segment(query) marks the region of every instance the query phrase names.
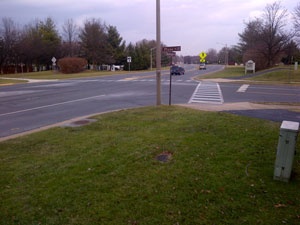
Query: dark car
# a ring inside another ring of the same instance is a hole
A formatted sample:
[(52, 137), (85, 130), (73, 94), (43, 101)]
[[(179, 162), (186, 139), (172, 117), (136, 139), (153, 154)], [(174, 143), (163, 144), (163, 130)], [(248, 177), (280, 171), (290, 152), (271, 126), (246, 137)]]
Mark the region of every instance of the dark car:
[(173, 75), (184, 75), (185, 73), (185, 69), (183, 67), (177, 66), (171, 66), (170, 70), (170, 74)]

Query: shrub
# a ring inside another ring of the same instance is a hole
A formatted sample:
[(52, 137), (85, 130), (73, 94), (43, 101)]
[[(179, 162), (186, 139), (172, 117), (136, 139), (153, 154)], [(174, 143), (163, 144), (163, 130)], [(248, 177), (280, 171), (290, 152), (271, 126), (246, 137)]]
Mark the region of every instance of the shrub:
[(84, 70), (86, 65), (87, 65), (87, 60), (83, 58), (75, 57), (64, 57), (66, 58), (59, 59), (58, 64), (59, 67), (61, 72), (64, 73), (68, 74), (72, 73), (76, 73), (80, 72)]

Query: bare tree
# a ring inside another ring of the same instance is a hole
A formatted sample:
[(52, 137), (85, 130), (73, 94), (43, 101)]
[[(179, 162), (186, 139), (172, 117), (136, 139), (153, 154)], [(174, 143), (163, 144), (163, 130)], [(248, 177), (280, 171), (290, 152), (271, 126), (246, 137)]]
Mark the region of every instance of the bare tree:
[(296, 34), (296, 37), (299, 38), (298, 41), (300, 44), (300, 2), (299, 2), (294, 11), (294, 26)]
[(279, 61), (280, 61), (283, 55), (284, 51), (292, 36), (285, 31), (284, 28), (286, 24), (286, 20), (288, 15), (287, 10), (281, 7), (280, 3), (276, 2), (266, 6), (264, 16), (265, 20), (264, 29), (262, 35), (262, 39), (265, 43), (266, 51), (262, 51), (262, 53), (267, 60), (267, 65), (268, 67), (272, 66)]
[(246, 28), (242, 34), (239, 34), (241, 42), (239, 44), (244, 54), (244, 61), (251, 59), (256, 61), (257, 65), (262, 69), (267, 67), (271, 67), (275, 64), (279, 62), (284, 55), (284, 52), (293, 35), (285, 30), (286, 20), (288, 15), (286, 9), (282, 8), (279, 2), (275, 2), (266, 6), (263, 18), (254, 20), (246, 24)]
[(209, 63), (217, 63), (218, 61), (218, 53), (216, 49), (210, 48), (207, 52), (207, 53), (206, 61)]
[(76, 51), (78, 38), (79, 30), (78, 26), (74, 23), (73, 19), (68, 19), (64, 24), (62, 28), (63, 32), (63, 37), (65, 49), (66, 53), (65, 54), (69, 56), (74, 56)]
[(8, 63), (12, 63), (15, 64), (16, 62), (16, 47), (18, 40), (18, 31), (15, 22), (10, 18), (2, 18), (2, 25), (0, 33), (0, 60), (1, 74), (3, 74), (3, 66)]

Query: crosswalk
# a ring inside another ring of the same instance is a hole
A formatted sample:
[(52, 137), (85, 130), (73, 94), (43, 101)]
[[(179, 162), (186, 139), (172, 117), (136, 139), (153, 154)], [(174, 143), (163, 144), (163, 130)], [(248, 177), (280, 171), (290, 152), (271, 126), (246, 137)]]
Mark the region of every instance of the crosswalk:
[(222, 92), (218, 83), (212, 82), (200, 82), (196, 88), (192, 96), (189, 101), (189, 103), (202, 103), (219, 104), (223, 104), (224, 101), (223, 98)]
[[(130, 78), (132, 79), (124, 78), (126, 79), (114, 80), (106, 80), (107, 82), (111, 81), (112, 82), (156, 82), (156, 79), (138, 79)], [(190, 83), (194, 83), (195, 81), (191, 79), (186, 80), (182, 79), (178, 79), (178, 78), (176, 79), (172, 78), (172, 82), (177, 82)], [(161, 79), (161, 82), (164, 83), (168, 83), (171, 81), (168, 78), (166, 79)]]
[[(198, 84), (188, 103), (198, 103), (219, 104), (223, 104), (224, 102), (222, 92), (218, 83), (209, 81), (201, 81), (201, 82), (190, 79), (185, 80), (179, 77), (171, 80), (174, 85), (181, 85), (184, 83), (189, 85), (193, 85)], [(44, 83), (37, 85), (31, 86), (31, 88), (59, 87), (70, 86), (75, 85), (79, 83), (96, 82), (156, 82), (156, 78), (148, 78), (146, 79), (138, 77), (131, 77), (133, 78), (113, 79), (83, 79), (73, 80), (50, 83)], [(9, 95), (18, 95), (20, 92), (8, 93), (4, 92), (0, 92), (0, 98)], [(169, 85), (170, 81), (168, 78), (162, 78), (161, 81), (162, 85)], [(244, 86), (242, 91), (245, 91), (248, 87)]]

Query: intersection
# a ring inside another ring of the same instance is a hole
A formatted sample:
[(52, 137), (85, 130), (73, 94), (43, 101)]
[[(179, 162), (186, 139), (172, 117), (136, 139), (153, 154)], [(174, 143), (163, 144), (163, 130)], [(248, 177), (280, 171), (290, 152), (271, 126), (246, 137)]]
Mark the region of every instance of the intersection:
[[(41, 128), (79, 117), (86, 117), (90, 115), (123, 109), (155, 105), (155, 97), (156, 83), (154, 71), (152, 72), (107, 76), (103, 77), (37, 82), (0, 87), (0, 138), (6, 137)], [(172, 104), (187, 105), (196, 107), (201, 110), (207, 108), (217, 108), (237, 114), (246, 113), (246, 108), (236, 108), (235, 106), (241, 103), (261, 103), (261, 110), (265, 110), (269, 107), (264, 103), (291, 104), (295, 104), (299, 103), (300, 95), (300, 91), (298, 87), (288, 86), (279, 86), (261, 85), (253, 84), (249, 85), (233, 82), (220, 82), (203, 80), (199, 81), (194, 79), (195, 75), (199, 75), (209, 73), (220, 69), (220, 66), (209, 66), (206, 72), (197, 70), (195, 66), (190, 65), (186, 65), (186, 74), (181, 76), (173, 76), (172, 81)], [(278, 111), (278, 107), (269, 111), (254, 110), (246, 114), (257, 118), (261, 114), (280, 119), (285, 117), (285, 115), (289, 115), (291, 111)], [(169, 78), (168, 71), (164, 71), (161, 82), (162, 88), (162, 104), (167, 104), (169, 95)], [(294, 117), (287, 117), (299, 121), (299, 112), (296, 105), (292, 111)], [(289, 108), (284, 106), (283, 110)]]

